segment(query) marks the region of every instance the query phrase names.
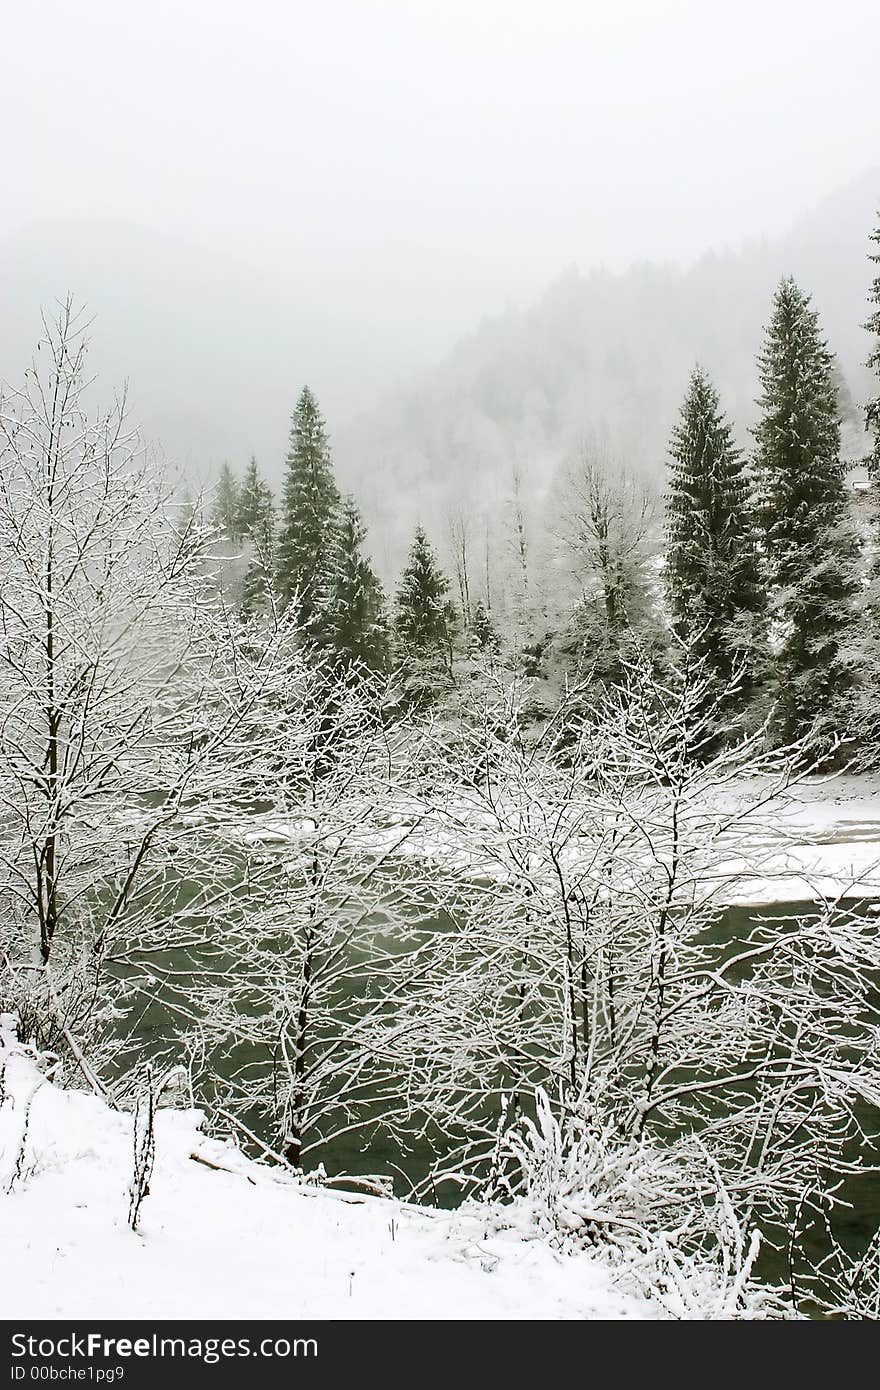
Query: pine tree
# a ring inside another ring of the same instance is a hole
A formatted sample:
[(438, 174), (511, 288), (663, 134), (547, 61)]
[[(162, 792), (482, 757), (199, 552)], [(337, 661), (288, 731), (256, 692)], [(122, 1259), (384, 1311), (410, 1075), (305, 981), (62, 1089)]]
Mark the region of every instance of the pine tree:
[(295, 603), (297, 620), (302, 632), (312, 641), (325, 642), (332, 567), (334, 563), (336, 530), (339, 518), (340, 498), (334, 479), (326, 427), (315, 398), (308, 387), (304, 387), (293, 414), (282, 499), (282, 517), (276, 557), (277, 589), (282, 606)]
[(243, 536), (253, 537), (257, 534), (266, 532), (268, 522), (269, 531), (273, 530), (274, 502), (272, 491), (259, 474), (256, 458), (252, 456), (246, 469), (238, 491), (237, 524), (239, 533)]
[(718, 393), (707, 375), (698, 367), (693, 373), (669, 447), (672, 464), (666, 503), (666, 589), (674, 625), (720, 682), (728, 682), (736, 671), (741, 671), (740, 702), (752, 694), (763, 643), (764, 598), (744, 455), (735, 447), (732, 430), (722, 412)]
[(779, 620), (779, 642), (776, 660), (778, 721), (781, 737), (788, 739), (802, 735), (813, 725), (831, 732), (839, 715), (834, 706), (853, 678), (841, 649), (853, 616), (856, 546), (849, 520), (833, 373), (834, 359), (820, 333), (817, 314), (792, 278), (782, 279), (774, 298), (772, 315), (758, 362), (762, 391), (759, 403), (763, 414), (755, 431), (759, 516), (762, 527), (772, 611)]
[(237, 529), (239, 534), (250, 542), (251, 552), (242, 586), (241, 611), (246, 618), (256, 616), (269, 606), (273, 581), (274, 529), (274, 502), (271, 490), (260, 475), (255, 457), (252, 455), (238, 490), (237, 501)]
[(381, 669), (385, 661), (387, 638), (384, 620), (384, 597), (381, 585), (362, 550), (366, 532), (354, 500), (349, 497), (344, 499), (335, 541), (333, 565), (331, 570), (327, 622), (328, 638), (339, 659), (346, 664), (359, 664), (370, 669)]
[(439, 568), (423, 528), (418, 526), (408, 560), (402, 574), (395, 601), (394, 626), (403, 654), (424, 654), (448, 649), (454, 620), (454, 610), (447, 596), (449, 592), (449, 581)]
[(497, 653), (500, 644), (497, 632), (493, 623), (491, 614), (482, 599), (478, 599), (473, 607), (471, 620), (470, 633), (473, 648), (476, 654)]
[(223, 462), (216, 490), (212, 516), (216, 525), (221, 528), (227, 537), (231, 539), (238, 535), (238, 484), (228, 464)]
[(875, 339), (873, 348), (867, 360), (867, 366), (878, 375), (878, 393), (869, 403), (866, 409), (866, 428), (873, 437), (871, 450), (868, 456), (868, 468), (876, 486), (880, 488), (880, 215), (878, 215), (878, 224), (870, 239), (877, 247), (877, 252), (871, 252), (869, 258), (879, 269), (873, 280), (869, 294), (869, 303), (873, 306), (871, 314), (865, 326)]

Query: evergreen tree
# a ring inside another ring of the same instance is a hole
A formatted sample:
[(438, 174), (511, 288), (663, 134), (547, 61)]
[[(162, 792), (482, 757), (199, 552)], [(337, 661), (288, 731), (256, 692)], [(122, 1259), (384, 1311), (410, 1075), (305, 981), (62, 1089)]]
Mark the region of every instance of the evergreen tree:
[(820, 333), (817, 314), (792, 278), (782, 279), (774, 298), (772, 316), (758, 362), (762, 391), (759, 403), (763, 414), (755, 431), (758, 499), (772, 609), (779, 621), (777, 665), (778, 724), (781, 735), (787, 739), (801, 735), (814, 724), (831, 732), (836, 722), (835, 703), (853, 678), (841, 649), (853, 617), (856, 547), (849, 519), (833, 373), (834, 359)]
[(267, 526), (270, 532), (274, 529), (274, 501), (272, 491), (259, 474), (256, 458), (252, 456), (246, 469), (238, 491), (237, 508), (237, 525), (239, 533), (243, 536), (253, 537), (266, 532)]
[(394, 626), (403, 656), (448, 650), (454, 626), (454, 610), (448, 598), (449, 582), (438, 565), (423, 529), (418, 526), (408, 560), (402, 574), (395, 601)]
[(273, 581), (274, 559), (274, 502), (271, 490), (260, 476), (256, 460), (252, 455), (238, 491), (237, 524), (238, 532), (250, 542), (251, 552), (242, 586), (241, 611), (244, 616), (252, 618), (269, 608)]
[(341, 660), (346, 663), (358, 663), (372, 669), (381, 669), (385, 659), (387, 640), (383, 615), (384, 599), (381, 585), (362, 550), (366, 532), (354, 501), (351, 497), (344, 499), (335, 541), (333, 565), (331, 570), (327, 624), (329, 641)]
[(878, 378), (878, 393), (869, 403), (866, 410), (866, 426), (869, 432), (873, 436), (872, 445), (868, 458), (868, 467), (875, 484), (880, 488), (880, 220), (870, 239), (877, 247), (876, 252), (871, 252), (869, 258), (879, 269), (873, 280), (869, 294), (869, 302), (873, 306), (871, 314), (865, 326), (875, 339), (873, 347), (867, 361), (868, 367), (876, 373)]
[(721, 682), (728, 682), (736, 670), (742, 670), (740, 696), (744, 701), (753, 689), (763, 644), (764, 599), (744, 456), (734, 445), (732, 428), (723, 415), (717, 390), (699, 367), (693, 373), (669, 447), (672, 464), (666, 503), (666, 586), (674, 627)]
[(472, 610), (470, 632), (472, 647), (477, 654), (496, 653), (499, 648), (499, 639), (491, 615), (482, 599), (478, 599)]
[(426, 708), (450, 688), (453, 640), (457, 625), (457, 615), (449, 597), (449, 581), (438, 566), (423, 529), (419, 526), (396, 593), (393, 617), (396, 654), (401, 670), (401, 691), (404, 702), (411, 707)]
[[(868, 292), (872, 311), (865, 326), (875, 339), (866, 364), (878, 375), (878, 394), (868, 402), (865, 413), (866, 428), (871, 438), (871, 447), (865, 460), (872, 483), (867, 519), (867, 531), (872, 542), (861, 608), (861, 624), (859, 636), (860, 682), (854, 703), (853, 731), (859, 743), (860, 756), (865, 763), (875, 767), (880, 766), (880, 269)], [(880, 268), (880, 227), (880, 222), (870, 238), (878, 249), (870, 254), (870, 260)]]
[(268, 509), (253, 525), (250, 534), (252, 549), (242, 587), (241, 611), (244, 617), (256, 617), (271, 607), (274, 581), (274, 554), (273, 513)]
[(228, 464), (224, 462), (221, 469), (215, 496), (212, 518), (216, 525), (231, 539), (238, 535), (238, 513), (239, 509), (238, 492), (238, 484)]
[(324, 642), (327, 636), (327, 617), (340, 504), (340, 497), (334, 480), (326, 427), (315, 398), (308, 387), (304, 387), (293, 414), (282, 499), (282, 517), (276, 557), (277, 590), (282, 605), (296, 604), (296, 617), (302, 631), (311, 641)]

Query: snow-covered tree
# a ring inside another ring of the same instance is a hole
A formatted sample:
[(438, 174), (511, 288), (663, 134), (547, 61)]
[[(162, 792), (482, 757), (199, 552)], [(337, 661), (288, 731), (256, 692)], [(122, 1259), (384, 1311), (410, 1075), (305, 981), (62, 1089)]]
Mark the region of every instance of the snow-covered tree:
[(457, 616), (449, 596), (449, 581), (440, 568), (422, 527), (418, 525), (413, 543), (396, 592), (392, 612), (394, 651), (400, 674), (401, 694), (405, 705), (426, 708), (449, 688), (452, 659), (452, 648)]
[(501, 631), (502, 613), (504, 646), (518, 669), (531, 678), (546, 675), (546, 661), (552, 635), (543, 583), (542, 537), (538, 526), (532, 479), (520, 464), (511, 467), (506, 497), (502, 497), (500, 512), (502, 547), (500, 602), (496, 608), (495, 620)]
[(228, 834), (275, 772), (270, 733), (280, 713), (279, 687), (288, 688), (285, 630), (279, 627), (244, 645), (214, 583), (210, 531), (186, 516), (144, 462), (122, 405), (101, 416), (87, 413), (86, 343), (69, 302), (51, 327), (24, 389), (0, 400), (0, 704), (0, 885), (3, 959), (14, 977), (14, 1000), (44, 1040), (72, 1055), (91, 1083), (96, 1075), (85, 1042), (119, 1040), (118, 1014), (137, 995), (149, 954), (212, 921), (234, 894), (226, 879)]
[(868, 299), (873, 309), (865, 326), (875, 340), (867, 362), (868, 367), (874, 372), (878, 379), (878, 393), (869, 403), (866, 410), (866, 426), (872, 438), (872, 445), (868, 459), (869, 468), (874, 479), (880, 479), (880, 219), (878, 225), (870, 236), (877, 249), (870, 254), (870, 260), (878, 269), (872, 281)]
[(282, 497), (281, 519), (276, 552), (277, 588), (282, 604), (293, 607), (298, 626), (307, 639), (321, 643), (325, 637), (326, 615), (340, 504), (340, 498), (334, 478), (326, 426), (316, 399), (308, 387), (304, 387), (294, 410)]
[(597, 435), (582, 442), (576, 458), (563, 469), (552, 510), (555, 515), (556, 631), (553, 647), (564, 668), (578, 680), (586, 675), (596, 688), (622, 680), (625, 661), (639, 648), (652, 649), (660, 657), (665, 640), (655, 597), (655, 496), (645, 483), (632, 476)]
[(366, 534), (356, 503), (350, 496), (343, 500), (335, 541), (332, 567), (329, 577), (329, 597), (327, 615), (327, 636), (329, 648), (345, 663), (376, 669), (384, 665), (387, 649), (387, 634), (384, 615), (384, 597), (381, 585), (362, 549)]
[[(572, 693), (539, 737), (530, 736), (522, 717), (522, 693), (501, 681), (477, 718), (437, 755), (450, 780), (434, 789), (435, 840), (444, 859), (463, 867), (443, 905), (456, 929), (434, 943), (443, 970), (427, 967), (401, 1002), (394, 1041), (413, 1117), (427, 1113), (447, 1143), (425, 1188), (445, 1180), (470, 1190), (485, 1181), (496, 1194), (510, 1190), (508, 1133), (520, 1123), (536, 1122), (535, 1093), (543, 1093), (569, 1137), (541, 1178), (560, 1238), (615, 1244), (619, 1225), (653, 1240), (674, 1235), (677, 1252), (687, 1259), (724, 1241), (719, 1203), (749, 1249), (761, 1237), (800, 1245), (804, 1213), (820, 1211), (853, 1161), (863, 1109), (880, 1098), (875, 1032), (880, 1017), (870, 981), (879, 963), (876, 927), (850, 905), (828, 903), (801, 920), (769, 914), (733, 938), (723, 921), (737, 855), (750, 853), (775, 797), (784, 797), (806, 759), (803, 747), (767, 752), (760, 731), (718, 750), (715, 734), (724, 694), (704, 662), (685, 649), (679, 670), (662, 682), (646, 661), (630, 668), (627, 684), (591, 712)], [(750, 787), (732, 803), (732, 783)]]
[(778, 621), (778, 647), (776, 656), (778, 721), (782, 739), (790, 739), (817, 724), (832, 729), (842, 724), (838, 701), (853, 679), (842, 650), (854, 615), (856, 547), (849, 521), (831, 353), (821, 335), (816, 312), (792, 278), (780, 281), (759, 361), (761, 418), (756, 429), (755, 468), (759, 522), (762, 528), (771, 611)]
[(499, 645), (499, 638), (490, 612), (482, 599), (477, 599), (472, 609), (471, 616), (470, 633), (473, 646), (478, 653), (492, 653), (497, 652)]
[(393, 622), (401, 655), (404, 659), (441, 655), (445, 660), (450, 644), (455, 618), (454, 609), (449, 598), (449, 581), (438, 565), (424, 530), (420, 525), (416, 530), (414, 541), (395, 596)]
[(260, 474), (256, 458), (252, 455), (238, 489), (237, 502), (237, 532), (244, 537), (253, 537), (258, 534), (271, 534), (274, 526), (274, 501), (271, 489)]
[[(854, 695), (851, 729), (858, 742), (861, 761), (877, 766), (880, 759), (880, 394), (866, 406), (866, 427), (873, 444), (866, 460), (872, 482), (866, 518), (867, 559), (864, 591), (862, 596), (858, 642), (860, 680)], [(877, 375), (880, 391), (880, 272), (872, 282), (869, 298), (873, 310), (865, 326), (875, 339), (867, 364)], [(870, 259), (880, 267), (880, 225), (870, 238), (879, 246)]]
[(666, 589), (673, 622), (681, 635), (687, 636), (725, 685), (737, 669), (743, 669), (741, 698), (747, 698), (762, 663), (765, 598), (761, 584), (754, 518), (743, 453), (734, 445), (732, 428), (723, 415), (718, 394), (706, 373), (697, 367), (693, 373), (670, 444), (671, 467), (666, 502)]
[(221, 468), (216, 490), (212, 515), (215, 524), (228, 539), (235, 539), (239, 533), (239, 485), (228, 463), (224, 462)]
[(471, 622), (471, 585), (470, 562), (472, 518), (469, 509), (462, 506), (450, 507), (447, 512), (447, 528), (449, 545), (452, 553), (459, 596), (460, 608), (465, 629), (469, 629)]
[(170, 972), (166, 980), (167, 1007), (177, 1006), (191, 1017), (190, 1048), (200, 1059), (200, 1092), (214, 1113), (242, 1129), (256, 1126), (259, 1140), (292, 1167), (364, 1172), (358, 1150), (367, 1135), (405, 1143), (396, 1119), (403, 1081), (392, 1045), (399, 1007), (411, 980), (423, 973), (425, 949), (433, 934), (429, 866), (400, 853), (418, 829), (418, 813), (390, 831), (382, 815), (390, 800), (405, 804), (415, 741), (401, 724), (390, 735), (380, 716), (383, 688), (368, 679), (340, 684), (333, 663), (311, 660), (306, 670), (307, 695), (296, 703), (274, 743), (285, 770), (276, 787), (267, 834), (250, 842), (246, 888), (213, 941), (205, 941), (192, 979)]
[(275, 527), (274, 502), (271, 489), (260, 475), (256, 459), (253, 455), (246, 469), (238, 493), (238, 532), (250, 545), (247, 569), (242, 583), (241, 608), (245, 617), (253, 617), (265, 611), (271, 605), (275, 565), (274, 561)]

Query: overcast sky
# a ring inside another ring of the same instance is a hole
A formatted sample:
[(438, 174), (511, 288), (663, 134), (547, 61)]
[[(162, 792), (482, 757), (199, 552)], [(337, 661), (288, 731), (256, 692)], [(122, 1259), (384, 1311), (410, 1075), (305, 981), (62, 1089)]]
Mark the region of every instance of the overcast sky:
[(528, 299), (569, 265), (619, 267), (640, 258), (688, 260), (709, 246), (738, 245), (745, 237), (778, 232), (830, 190), (880, 160), (880, 4), (875, 0), (736, 0), (528, 0), (62, 0), (26, 0), (3, 6), (4, 197), (0, 201), (0, 236), (35, 221), (86, 218), (124, 219), (211, 248), (295, 281), (309, 280), (313, 294), (357, 303), (365, 314), (415, 315), (437, 326), (437, 344), (507, 302)]

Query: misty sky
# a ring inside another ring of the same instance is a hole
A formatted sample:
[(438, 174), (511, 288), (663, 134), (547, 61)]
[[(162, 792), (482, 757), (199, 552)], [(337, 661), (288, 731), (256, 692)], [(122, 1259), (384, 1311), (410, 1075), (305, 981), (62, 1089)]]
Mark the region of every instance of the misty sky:
[(367, 314), (412, 312), (437, 321), (439, 336), (537, 291), (571, 263), (619, 267), (639, 257), (688, 259), (709, 246), (738, 245), (745, 237), (779, 231), (831, 189), (876, 162), (880, 153), (880, 7), (875, 0), (763, 0), (726, 5), (692, 0), (350, 0), (181, 3), (177, 0), (32, 0), (3, 10), (4, 199), (0, 203), (0, 237), (34, 221), (87, 218), (125, 219), (211, 248), (297, 281), (308, 275), (313, 292), (355, 302)]

